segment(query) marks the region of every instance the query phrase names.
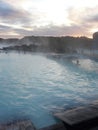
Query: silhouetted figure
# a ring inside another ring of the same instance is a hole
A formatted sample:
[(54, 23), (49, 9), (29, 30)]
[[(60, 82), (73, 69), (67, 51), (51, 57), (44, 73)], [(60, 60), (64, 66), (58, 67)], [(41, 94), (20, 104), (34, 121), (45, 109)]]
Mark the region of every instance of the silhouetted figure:
[(79, 65), (79, 60), (77, 60), (77, 65)]

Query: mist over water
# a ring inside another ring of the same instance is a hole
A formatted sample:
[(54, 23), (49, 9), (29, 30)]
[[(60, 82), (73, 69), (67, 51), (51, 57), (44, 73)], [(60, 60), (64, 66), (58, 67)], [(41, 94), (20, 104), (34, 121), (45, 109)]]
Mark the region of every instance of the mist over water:
[(80, 58), (79, 61), (79, 65), (76, 64), (76, 59), (65, 58), (65, 55), (56, 56), (40, 54), (26, 54), (10, 53), (6, 54), (2, 53), (0, 55), (0, 121), (1, 123), (8, 122), (15, 120), (26, 119), (30, 119), (34, 124), (37, 128), (40, 128), (54, 124), (58, 121), (53, 117), (52, 113), (62, 111), (69, 108), (82, 105), (85, 105), (98, 98), (98, 61), (96, 61), (86, 58)]

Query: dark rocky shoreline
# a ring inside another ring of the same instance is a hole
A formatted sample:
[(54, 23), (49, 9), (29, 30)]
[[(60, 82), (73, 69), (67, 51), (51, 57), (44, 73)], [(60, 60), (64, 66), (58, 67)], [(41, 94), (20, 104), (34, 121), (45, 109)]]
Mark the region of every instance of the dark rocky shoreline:
[(53, 37), (37, 36), (27, 36), (21, 39), (4, 39), (0, 38), (0, 44), (3, 45), (7, 44), (7, 47), (3, 47), (2, 46), (1, 51), (10, 51), (14, 50), (16, 51), (33, 52), (46, 52), (63, 53), (84, 53), (88, 51), (92, 52), (93, 50), (94, 54), (97, 49), (98, 51), (98, 32), (97, 32), (93, 34), (93, 38), (81, 37), (73, 37), (69, 36), (61, 37)]

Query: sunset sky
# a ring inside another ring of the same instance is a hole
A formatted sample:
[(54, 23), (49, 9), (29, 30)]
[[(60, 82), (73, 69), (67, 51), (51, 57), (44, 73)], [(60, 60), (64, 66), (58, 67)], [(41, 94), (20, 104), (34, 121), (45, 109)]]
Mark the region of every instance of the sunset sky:
[(12, 38), (16, 37), (20, 38), (24, 36), (30, 35), (47, 36), (64, 36), (68, 35), (73, 36), (85, 36), (92, 37), (92, 33), (96, 31), (98, 31), (98, 0), (0, 0), (0, 37), (5, 38)]

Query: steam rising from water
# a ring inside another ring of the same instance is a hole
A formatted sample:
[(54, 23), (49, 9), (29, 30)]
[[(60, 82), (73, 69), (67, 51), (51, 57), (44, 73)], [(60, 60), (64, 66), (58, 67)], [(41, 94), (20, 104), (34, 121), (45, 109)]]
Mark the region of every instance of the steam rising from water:
[[(75, 64), (73, 58), (67, 58), (66, 55), (57, 55), (55, 56), (51, 55), (45, 56), (47, 55), (37, 54), (22, 54), (10, 53), (6, 54), (2, 53), (0, 55), (0, 122), (2, 123), (15, 120), (24, 119), (30, 119), (38, 129), (49, 125), (54, 124), (58, 121), (53, 117), (52, 112), (60, 111), (73, 107), (87, 104), (94, 100), (94, 99), (98, 97), (98, 73), (95, 72), (95, 66), (98, 67), (98, 62), (93, 61), (89, 59), (79, 59), (80, 65)], [(87, 64), (89, 67), (86, 68)], [(87, 68), (92, 68), (92, 70)]]

